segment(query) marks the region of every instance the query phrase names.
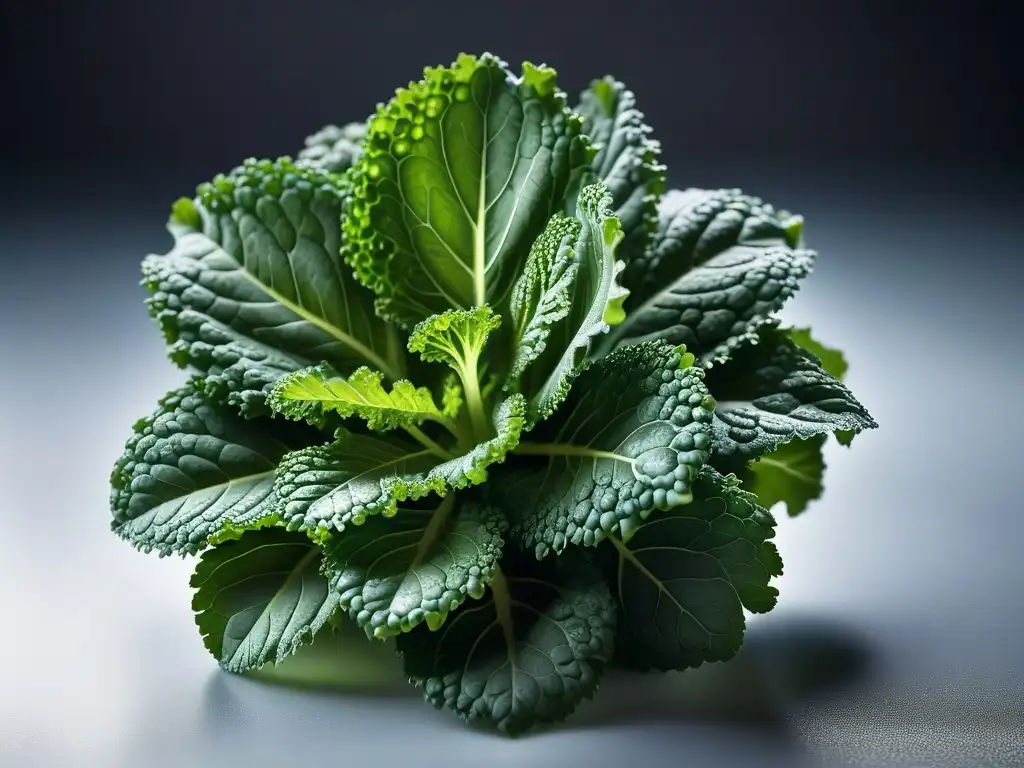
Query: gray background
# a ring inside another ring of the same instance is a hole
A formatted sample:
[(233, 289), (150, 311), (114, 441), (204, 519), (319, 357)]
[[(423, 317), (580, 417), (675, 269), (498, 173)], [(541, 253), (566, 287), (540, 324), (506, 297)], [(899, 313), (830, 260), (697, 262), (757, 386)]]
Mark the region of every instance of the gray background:
[[(0, 766), (267, 766), (286, 762), (530, 766), (613, 765), (642, 761), (646, 766), (824, 765), (1024, 766), (1024, 576), (1019, 553), (1024, 521), (1019, 489), (1021, 277), (1015, 82), (1007, 72), (1010, 18), (964, 15), (897, 13), (880, 4), (825, 12), (741, 3), (673, 15), (657, 2), (633, 2), (616, 18), (611, 4), (591, 3), (585, 21), (565, 10), (542, 18), (522, 3), (496, 21), (455, 24), (425, 10), (357, 20), (396, 42), (369, 65), (374, 36), (346, 34), (347, 15), (334, 4), (238, 5), (183, 0), (172, 5), (46, 4), (3, 14), (6, 89), (15, 117), (1, 122), (12, 157), (1, 177), (0, 260), (5, 268), (0, 318), (0, 607)], [(468, 731), (449, 713), (431, 711), (409, 690), (372, 698), (294, 692), (223, 675), (203, 649), (190, 612), (189, 561), (142, 556), (108, 532), (107, 477), (133, 422), (185, 376), (165, 360), (159, 334), (142, 307), (137, 260), (171, 242), (162, 227), (170, 201), (246, 155), (292, 152), (303, 134), (320, 123), (358, 118), (426, 62), (449, 60), (461, 48), (490, 48), (513, 62), (531, 56), (559, 67), (570, 90), (608, 69), (632, 84), (662, 140), (674, 186), (737, 186), (806, 216), (808, 240), (822, 258), (784, 316), (848, 353), (850, 385), (882, 426), (847, 449), (829, 443), (826, 496), (798, 520), (780, 519), (778, 543), (786, 565), (778, 610), (752, 620), (747, 643), (736, 661), (680, 675), (614, 679), (564, 727), (511, 742)]]

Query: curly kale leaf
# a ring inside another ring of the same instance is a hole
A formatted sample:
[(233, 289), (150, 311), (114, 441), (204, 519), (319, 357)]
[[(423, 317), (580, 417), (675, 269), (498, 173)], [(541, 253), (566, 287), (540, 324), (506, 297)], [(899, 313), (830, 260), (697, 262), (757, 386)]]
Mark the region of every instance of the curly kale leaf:
[(201, 379), (195, 379), (162, 398), (157, 412), (138, 422), (111, 475), (112, 528), (117, 534), (143, 551), (157, 550), (161, 555), (196, 553), (210, 542), (249, 529), (273, 524), (278, 519), (278, 503), (273, 491), (275, 470), (280, 459), (290, 451), (316, 441), (316, 432), (300, 425), (242, 418), (235, 409), (209, 399)]
[[(273, 411), (291, 419), (308, 421), (319, 426), (327, 413), (334, 412), (343, 417), (357, 416), (365, 421), (369, 429), (379, 431), (400, 428), (416, 428), (429, 420), (448, 426), (452, 424), (452, 414), (446, 414), (436, 405), (429, 389), (415, 386), (407, 380), (400, 380), (388, 391), (383, 385), (383, 374), (364, 367), (359, 368), (347, 378), (341, 377), (326, 364), (284, 375), (275, 384), (268, 397), (268, 405)], [(449, 403), (458, 407), (459, 401), (449, 392)]]
[(197, 199), (177, 202), (168, 227), (176, 242), (168, 254), (148, 256), (143, 262), (143, 282), (151, 292), (147, 305), (165, 333), (173, 361), (205, 373), (212, 394), (229, 394), (232, 402), (255, 414), (261, 413), (266, 392), (280, 375), (324, 360), (343, 373), (368, 364), (396, 381), (404, 374), (404, 353), (395, 333), (373, 316), (372, 295), (356, 282), (339, 258), (342, 185), (340, 178), (284, 160), (247, 162), (232, 172), (199, 187)]
[(802, 220), (785, 213), (776, 213), (771, 207), (736, 190), (691, 190), (670, 192), (661, 200), (659, 225), (653, 241), (643, 257), (632, 261), (624, 275), (624, 283), (631, 292), (625, 321), (617, 327), (598, 346), (599, 355), (617, 346), (657, 338), (676, 344), (684, 344), (704, 363), (726, 360), (735, 348), (751, 342), (757, 330), (767, 324), (811, 271), (816, 254), (801, 247)]
[(706, 467), (694, 485), (692, 503), (657, 514), (644, 523), (627, 543), (612, 535), (611, 546), (601, 552), (603, 569), (620, 602), (619, 632), (616, 641), (616, 663), (638, 669), (679, 670), (733, 657), (741, 645), (745, 627), (744, 609), (764, 613), (774, 608), (778, 593), (770, 584), (771, 578), (782, 574), (782, 562), (772, 541), (775, 521), (752, 494), (741, 491), (735, 477), (725, 477)]
[(349, 171), (352, 189), (344, 225), (344, 256), (361, 280), (377, 294), (379, 315), (406, 328), (449, 309), (468, 309), (488, 303), (501, 315), (533, 242), (554, 211), (561, 210), (574, 172), (588, 164), (592, 154), (580, 130), (580, 119), (566, 108), (564, 96), (557, 88), (553, 69), (524, 64), (522, 77), (513, 76), (501, 60), (488, 54), (480, 56), (461, 55), (451, 66), (425, 69), (423, 80), (400, 91), (370, 119), (365, 153)]
[(362, 153), (362, 144), (366, 136), (366, 124), (353, 122), (344, 126), (328, 125), (306, 138), (303, 149), (298, 152), (297, 164), (334, 173), (343, 173), (356, 162)]
[(568, 309), (545, 328), (544, 348), (528, 365), (520, 381), (513, 381), (528, 399), (531, 424), (549, 417), (565, 398), (595, 338), (605, 333), (625, 317), (622, 308), (628, 292), (619, 285), (618, 276), (624, 266), (616, 253), (623, 236), (620, 222), (611, 212), (612, 199), (603, 183), (584, 187), (579, 196), (576, 215), (579, 225), (577, 238), (573, 245), (576, 269), (567, 290)]
[(825, 371), (817, 357), (799, 346), (782, 330), (770, 327), (758, 333), (757, 342), (737, 349), (729, 362), (712, 366), (707, 375), (707, 384), (718, 400), (713, 425), (714, 435), (713, 464), (730, 470), (736, 463), (756, 458), (795, 438), (806, 438), (838, 431), (858, 432), (876, 427), (876, 422), (846, 386)]
[(627, 538), (651, 512), (689, 502), (691, 487), (711, 448), (710, 424), (714, 402), (704, 384), (704, 371), (686, 364), (683, 351), (657, 341), (620, 349), (587, 369), (576, 379), (569, 397), (553, 418), (538, 425), (514, 453), (532, 460), (517, 459), (517, 468), (494, 478), (487, 489), (514, 520), (513, 534), (541, 558), (551, 551), (561, 553), (569, 543), (591, 547), (615, 532)]
[(431, 493), (443, 495), (449, 491), (483, 483), (487, 479), (489, 466), (502, 462), (518, 442), (524, 423), (525, 402), (517, 394), (501, 403), (494, 413), (492, 430), (495, 435), (459, 454), (446, 453), (393, 435), (360, 435), (341, 430), (333, 444), (308, 448), (286, 455), (280, 463), (275, 489), (283, 505), (281, 514), (289, 529), (306, 531), (318, 538), (328, 535), (331, 530), (344, 531), (347, 525), (360, 525), (371, 515), (394, 516), (400, 502), (419, 499)]
[(557, 722), (572, 713), (581, 701), (596, 692), (604, 667), (612, 657), (617, 606), (599, 572), (577, 551), (556, 559), (540, 562), (510, 552), (493, 578), (486, 597), (455, 612), (440, 631), (432, 632), (423, 626), (396, 639), (408, 676), (435, 708), (447, 707), (471, 723), (487, 724), (513, 736), (539, 724)]
[(612, 207), (621, 224), (625, 236), (619, 254), (627, 263), (643, 253), (658, 222), (658, 202), (666, 184), (666, 167), (659, 162), (660, 144), (650, 136), (652, 130), (644, 121), (644, 115), (636, 107), (636, 96), (620, 82), (609, 76), (594, 81), (582, 94), (575, 112), (583, 118), (583, 130), (597, 151), (592, 163), (594, 177), (606, 185), (612, 197)]
[(223, 543), (203, 553), (192, 577), (191, 586), (196, 589), (192, 604), (198, 626), (208, 649), (225, 669), (232, 672), (255, 670), (268, 662), (280, 663), (313, 637), (331, 618), (338, 608), (338, 598), (320, 572), (320, 551), (307, 537), (276, 529), (246, 532), (240, 539)]
[(325, 545), (324, 570), (332, 589), (338, 593), (341, 607), (369, 634), (381, 639), (409, 631), (424, 622), (434, 632), (467, 598), (480, 599), (496, 571), (504, 544), (502, 535), (507, 526), (504, 516), (494, 508), (463, 504), (456, 508), (457, 494), (448, 494), (432, 509), (402, 509), (392, 518), (375, 516), (328, 539)]

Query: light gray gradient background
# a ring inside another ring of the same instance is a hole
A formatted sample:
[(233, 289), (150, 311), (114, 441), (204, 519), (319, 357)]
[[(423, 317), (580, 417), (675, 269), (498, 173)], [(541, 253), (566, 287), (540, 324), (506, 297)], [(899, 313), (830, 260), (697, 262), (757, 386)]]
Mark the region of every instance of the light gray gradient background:
[(0, 499), (0, 766), (268, 766), (276, 764), (466, 766), (756, 766), (835, 765), (1024, 766), (1024, 507), (1020, 490), (1021, 408), (1020, 200), (991, 178), (833, 174), (792, 178), (766, 170), (731, 174), (720, 168), (713, 174), (690, 173), (687, 184), (737, 186), (806, 216), (808, 243), (820, 252), (820, 264), (783, 315), (847, 352), (850, 385), (882, 427), (855, 440), (852, 450), (828, 443), (826, 495), (798, 520), (780, 516), (777, 541), (785, 562), (778, 610), (752, 619), (746, 646), (734, 662), (680, 675), (614, 678), (565, 727), (512, 741), (470, 731), (453, 715), (426, 707), (412, 690), (374, 698), (296, 692), (224, 675), (203, 648), (190, 612), (190, 560), (141, 555), (108, 531), (107, 478), (135, 419), (151, 411), (157, 398), (186, 378), (166, 360), (158, 330), (146, 315), (137, 281), (140, 256), (170, 244), (162, 228), (168, 202), (136, 190), (28, 192), (4, 205), (0, 220), (0, 259), (6, 267), (0, 310)]

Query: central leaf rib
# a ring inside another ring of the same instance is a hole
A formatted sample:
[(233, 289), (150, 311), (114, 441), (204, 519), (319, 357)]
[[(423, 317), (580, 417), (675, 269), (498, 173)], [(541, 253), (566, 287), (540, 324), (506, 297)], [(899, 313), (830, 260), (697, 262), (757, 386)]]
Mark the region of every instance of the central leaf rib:
[[(474, 281), (474, 302), (477, 307), (484, 304), (486, 300), (486, 156), (486, 144), (481, 149), (480, 173), (477, 211), (475, 223), (474, 238), (474, 263), (473, 267)], [(485, 111), (484, 116), (484, 136), (486, 140), (487, 122), (487, 115)]]

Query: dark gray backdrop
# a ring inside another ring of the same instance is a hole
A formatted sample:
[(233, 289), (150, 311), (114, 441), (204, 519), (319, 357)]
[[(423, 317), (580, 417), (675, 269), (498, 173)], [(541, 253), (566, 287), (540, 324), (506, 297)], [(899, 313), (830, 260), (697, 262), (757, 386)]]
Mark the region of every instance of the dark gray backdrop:
[[(1018, 485), (1021, 302), (1019, 94), (1015, 46), (1022, 13), (983, 2), (957, 8), (925, 3), (674, 3), (377, 3), (176, 1), (5, 4), (2, 13), (0, 255), (5, 270), (0, 315), (0, 487), (0, 650), (6, 662), (0, 690), (0, 765), (219, 766), (406, 760), (421, 765), (667, 765), (906, 765), (1007, 766), (1024, 764), (1021, 546), (1024, 518)], [(370, 700), (296, 694), (223, 677), (202, 648), (189, 611), (188, 562), (143, 557), (107, 533), (106, 479), (133, 421), (185, 376), (167, 362), (137, 285), (140, 256), (170, 244), (162, 228), (170, 201), (246, 156), (294, 153), (304, 134), (324, 123), (358, 119), (427, 64), (446, 62), (462, 49), (548, 62), (570, 92), (609, 70), (632, 86), (661, 142), (674, 186), (738, 186), (806, 216), (808, 241), (821, 253), (818, 269), (785, 314), (848, 352), (851, 385), (882, 426), (847, 450), (830, 443), (826, 497), (799, 520), (780, 519), (779, 544), (786, 564), (780, 608), (752, 623), (748, 645), (733, 664), (662, 678), (616, 680), (565, 729), (510, 743), (466, 732), (452, 716), (427, 710), (412, 693)]]

